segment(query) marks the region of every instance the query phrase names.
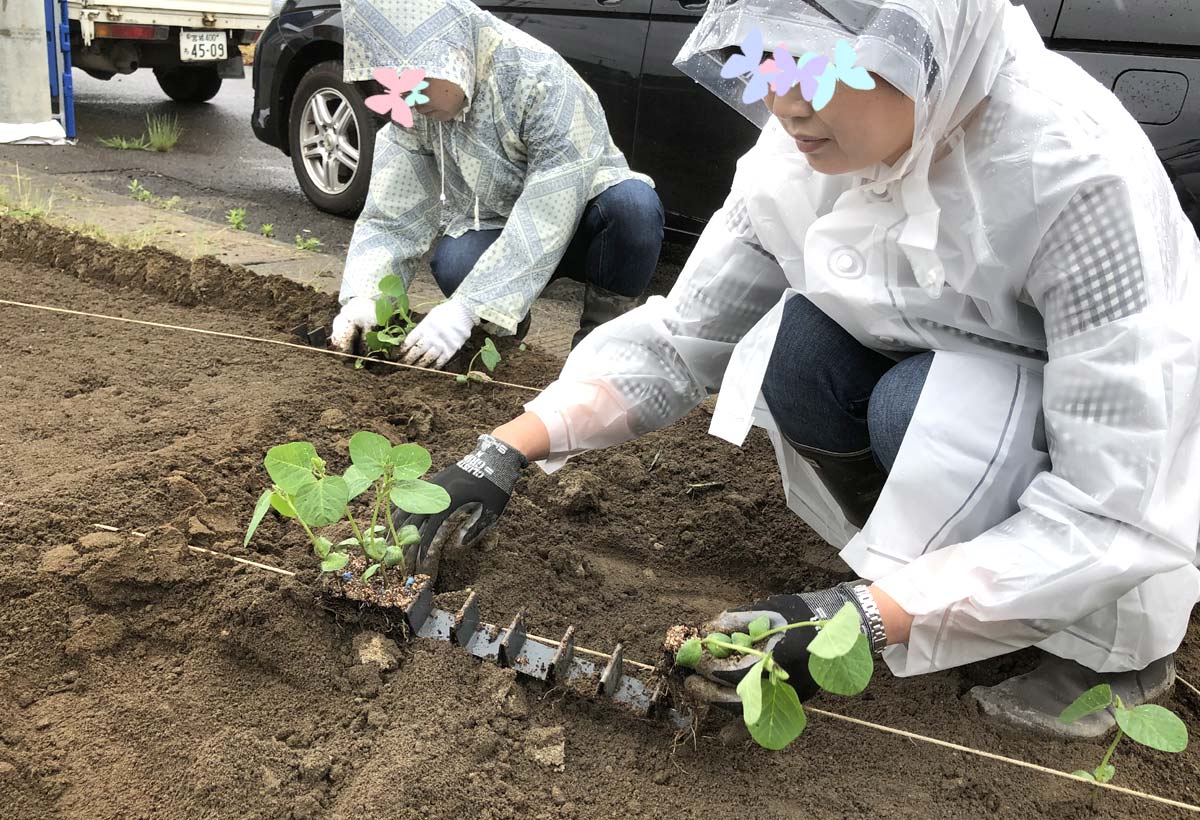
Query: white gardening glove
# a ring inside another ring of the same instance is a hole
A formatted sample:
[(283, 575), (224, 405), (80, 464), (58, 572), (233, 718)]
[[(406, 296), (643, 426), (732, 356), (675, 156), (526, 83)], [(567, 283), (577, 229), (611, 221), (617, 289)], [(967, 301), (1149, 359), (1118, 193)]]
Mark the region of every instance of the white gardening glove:
[(403, 363), (438, 368), (443, 367), (465, 344), (478, 320), (466, 307), (453, 298), (434, 307), (418, 325), (407, 336), (402, 347)]
[(376, 324), (375, 300), (367, 297), (355, 296), (346, 303), (333, 321), (330, 343), (334, 349), (347, 353), (353, 353), (356, 339), (359, 335), (372, 329)]

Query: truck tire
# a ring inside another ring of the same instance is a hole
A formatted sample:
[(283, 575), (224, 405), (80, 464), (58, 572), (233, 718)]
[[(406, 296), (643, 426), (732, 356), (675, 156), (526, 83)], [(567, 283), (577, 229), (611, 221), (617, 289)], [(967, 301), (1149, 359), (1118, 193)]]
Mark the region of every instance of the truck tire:
[(364, 96), (358, 87), (343, 80), (343, 64), (339, 59), (315, 64), (301, 79), (291, 100), (288, 128), (288, 145), (296, 177), (307, 198), (322, 211), (338, 215), (357, 215), (364, 205), (369, 185), (376, 132), (378, 121), (364, 103)]
[(222, 84), (222, 79), (219, 75), (215, 66), (173, 66), (164, 68), (154, 68), (154, 74), (161, 89), (173, 100), (183, 103), (201, 103), (212, 99), (218, 92)]

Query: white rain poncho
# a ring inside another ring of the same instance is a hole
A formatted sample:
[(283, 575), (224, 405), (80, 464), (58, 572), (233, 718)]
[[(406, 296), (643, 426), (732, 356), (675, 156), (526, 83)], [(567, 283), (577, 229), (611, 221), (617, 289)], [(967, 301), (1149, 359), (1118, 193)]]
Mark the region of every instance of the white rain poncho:
[(467, 106), (451, 123), (441, 124), (416, 114), (411, 130), (390, 123), (378, 132), (369, 194), (351, 241), (339, 297), (343, 305), (353, 296), (377, 297), (379, 280), (392, 273), (411, 283), (419, 260), (442, 231), (455, 238), (470, 230), (504, 229), (500, 237), (485, 253), (454, 295), (475, 315), (512, 333), (555, 270), (575, 232), (588, 202), (615, 184), (635, 177), (652, 184), (648, 177), (632, 173), (610, 136), (604, 112), (594, 92), (556, 52), (466, 0), (343, 0), (346, 80), (370, 80), (374, 68), (424, 69), (429, 77), (452, 81), (466, 92)]
[[(676, 63), (742, 111), (740, 82), (718, 80), (719, 49), (738, 44), (757, 26), (768, 44), (828, 53), (837, 37), (853, 44), (859, 62), (917, 101), (915, 143), (899, 163), (833, 177), (814, 172), (777, 121), (753, 114), (765, 126), (757, 145), (740, 160), (727, 202), (711, 219), (672, 292), (598, 329), (571, 354), (559, 379), (529, 405), (551, 432), (550, 470), (576, 452), (614, 444), (675, 422), (709, 394), (720, 392), (711, 432), (740, 445), (753, 422), (768, 429), (776, 446), (789, 505), (833, 545), (856, 572), (874, 581), (914, 617), (910, 641), (884, 655), (896, 674), (924, 673), (1035, 645), (1103, 672), (1136, 669), (1177, 649), (1200, 591), (1196, 561), (1200, 506), (1200, 242), (1186, 220), (1151, 144), (1113, 95), (1071, 62), (1045, 49), (1025, 10), (1002, 0), (828, 0), (713, 0)], [(866, 346), (889, 355), (936, 350), (925, 388), (878, 505), (861, 533), (848, 524), (811, 468), (780, 440), (759, 393), (786, 299), (801, 292)]]

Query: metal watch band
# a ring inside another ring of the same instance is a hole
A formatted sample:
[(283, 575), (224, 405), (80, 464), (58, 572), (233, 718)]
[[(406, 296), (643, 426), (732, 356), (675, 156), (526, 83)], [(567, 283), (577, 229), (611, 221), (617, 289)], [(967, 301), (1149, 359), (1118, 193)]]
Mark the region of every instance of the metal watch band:
[(887, 645), (887, 636), (879, 609), (867, 586), (862, 585), (840, 584), (842, 588), (852, 596), (861, 612), (866, 627), (872, 653), (879, 656)]

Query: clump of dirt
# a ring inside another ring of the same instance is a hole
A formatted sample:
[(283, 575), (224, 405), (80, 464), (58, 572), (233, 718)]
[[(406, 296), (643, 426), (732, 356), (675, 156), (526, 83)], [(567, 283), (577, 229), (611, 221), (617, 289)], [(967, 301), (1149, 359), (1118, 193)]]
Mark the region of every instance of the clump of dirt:
[[(396, 628), (322, 607), (312, 547), (292, 523), (269, 513), (248, 549), (240, 537), (267, 479), (261, 459), (268, 447), (287, 440), (311, 440), (335, 471), (348, 467), (348, 438), (358, 428), (429, 447), (439, 468), (473, 448), (477, 436), (518, 414), (530, 393), (393, 369), (365, 372), (331, 356), (4, 306), (0, 311), (0, 392), (7, 400), (0, 421), (0, 602), (0, 813), (6, 818), (501, 818), (734, 816), (840, 818), (847, 817), (1168, 818), (1174, 810), (959, 756), (814, 716), (803, 739), (783, 754), (766, 753), (734, 733), (739, 718), (715, 716), (685, 743), (659, 722), (634, 720), (610, 705), (538, 686), (443, 642), (403, 642)], [(785, 509), (768, 441), (756, 435), (740, 450), (705, 435), (708, 413), (703, 407), (675, 427), (610, 452), (580, 457), (554, 476), (528, 470), (503, 517), (481, 546), (444, 556), (437, 601), (452, 611), (472, 588), (488, 621), (505, 624), (523, 607), (531, 633), (558, 636), (573, 623), (578, 645), (605, 651), (621, 640), (631, 660), (656, 659), (667, 629), (778, 592), (818, 588), (850, 576), (834, 554)], [(154, 253), (119, 251), (41, 226), (0, 223), (0, 296), (229, 332), (280, 330), (305, 314), (327, 322), (334, 306), (298, 286)], [(1095, 764), (1103, 743), (1068, 744), (1007, 734), (984, 721), (961, 695), (1028, 667), (1030, 656), (1020, 655), (917, 679), (894, 679), (882, 671), (864, 697), (820, 700), (822, 707), (1066, 769)], [(1200, 752), (1167, 757), (1132, 747), (1119, 751), (1118, 782), (1193, 802), (1200, 800)], [(496, 377), (540, 387), (558, 364), (531, 350), (511, 354)], [(294, 571), (286, 577), (191, 552), (189, 544)], [(1191, 633), (1176, 659), (1185, 674), (1200, 664)], [(1194, 723), (1197, 703), (1178, 693), (1166, 704)]]

